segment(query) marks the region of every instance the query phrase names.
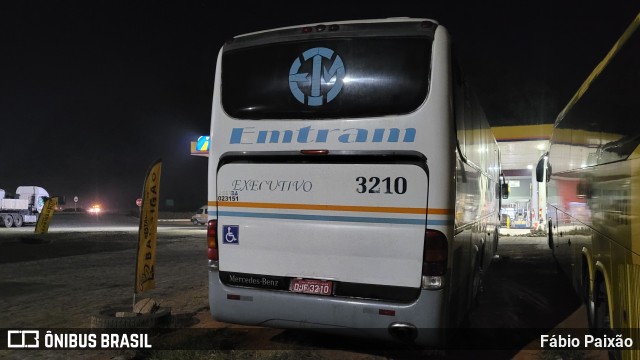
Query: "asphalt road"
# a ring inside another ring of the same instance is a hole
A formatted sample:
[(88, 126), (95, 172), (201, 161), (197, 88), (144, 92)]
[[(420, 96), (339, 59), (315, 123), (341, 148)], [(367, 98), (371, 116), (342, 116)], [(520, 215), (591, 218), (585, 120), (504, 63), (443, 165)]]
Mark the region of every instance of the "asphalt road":
[[(87, 213), (54, 213), (49, 229), (49, 233), (71, 232), (120, 231), (137, 231), (139, 224), (139, 218), (135, 216), (109, 213), (97, 215), (91, 215)], [(180, 219), (160, 219), (158, 223), (159, 229), (190, 229), (199, 228), (188, 221), (189, 214), (185, 213)], [(25, 225), (24, 227), (18, 228), (8, 228), (0, 227), (0, 239), (13, 234), (24, 234), (33, 233), (34, 229), (34, 225)], [(200, 226), (199, 229), (204, 229), (204, 226)]]
[[(90, 315), (109, 307), (130, 305), (132, 299), (133, 268), (137, 234), (138, 219), (134, 217), (108, 215), (99, 217), (66, 215), (54, 217), (48, 236), (33, 236), (33, 227), (0, 229), (0, 328), (87, 328)], [(519, 351), (564, 321), (580, 307), (580, 301), (570, 288), (567, 280), (559, 273), (544, 238), (534, 237), (501, 237), (499, 255), (487, 271), (482, 292), (475, 310), (470, 314), (469, 325), (456, 340), (460, 349), (483, 349), (483, 358), (511, 358), (519, 356)], [(211, 320), (208, 313), (205, 227), (193, 225), (185, 221), (160, 221), (158, 231), (157, 288), (148, 295), (173, 309), (174, 315), (194, 320), (183, 322), (185, 328), (197, 323), (198, 328), (227, 326)], [(396, 347), (385, 348), (379, 344), (355, 341), (329, 336), (310, 336), (306, 333), (290, 330), (280, 333), (273, 341), (292, 343), (317, 349), (338, 349), (355, 354), (384, 358), (422, 357), (426, 354), (421, 350), (398, 353)], [(478, 354), (471, 356), (468, 350), (449, 351), (446, 356), (452, 358), (479, 358)], [(245, 339), (242, 344), (226, 344), (227, 348), (259, 348), (263, 345), (247, 344)], [(585, 323), (579, 317), (575, 327), (585, 327)], [(273, 340), (261, 338), (260, 342)]]

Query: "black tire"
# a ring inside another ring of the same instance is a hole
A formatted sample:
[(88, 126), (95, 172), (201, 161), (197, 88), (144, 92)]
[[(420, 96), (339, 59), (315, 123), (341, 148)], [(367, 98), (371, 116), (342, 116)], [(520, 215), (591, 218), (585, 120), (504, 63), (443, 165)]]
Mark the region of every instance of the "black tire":
[(484, 245), (482, 245), (482, 249), (477, 252), (473, 266), (471, 295), (471, 310), (476, 309), (479, 303), (479, 299), (478, 299), (482, 289), (482, 274), (483, 270), (481, 264), (484, 251)]
[(593, 331), (595, 336), (599, 337), (603, 337), (603, 335), (607, 334), (611, 331), (610, 326), (609, 309), (608, 298), (604, 279), (597, 282), (596, 287), (594, 287), (594, 298), (595, 302), (594, 311), (594, 327)]
[[(604, 280), (600, 279), (596, 285), (597, 288), (594, 287), (594, 293), (595, 301), (593, 321), (594, 321), (594, 325), (592, 332), (595, 336), (601, 338), (605, 336), (609, 338), (615, 338), (616, 336), (615, 332), (611, 329), (611, 325), (609, 313), (609, 307), (608, 296), (606, 290), (606, 285)], [(609, 360), (619, 360), (622, 358), (621, 349), (611, 348), (607, 351)]]
[(496, 226), (494, 236), (492, 248), (494, 256), (498, 254), (499, 238), (499, 226)]
[(110, 309), (101, 311), (98, 315), (91, 315), (90, 326), (92, 329), (107, 328), (129, 329), (138, 328), (151, 328), (158, 327), (169, 322), (170, 314), (170, 308), (161, 308), (153, 314), (142, 314), (132, 317), (115, 317), (116, 312), (122, 311), (127, 312), (132, 310), (129, 308), (127, 309)]
[(587, 269), (583, 266), (581, 277), (581, 297), (586, 305), (589, 301), (589, 297), (590, 289), (588, 269)]
[[(594, 294), (592, 297), (590, 290), (589, 274), (588, 270), (588, 266), (583, 265), (582, 275), (581, 296), (585, 304), (587, 312), (588, 325), (590, 330), (593, 331), (595, 328), (594, 314), (595, 310)], [(586, 261), (583, 257), (583, 262)]]
[(14, 214), (13, 217), (13, 226), (16, 227), (22, 227), (23, 225), (23, 219), (22, 215), (18, 214)]
[(194, 226), (195, 225), (199, 225), (199, 223), (195, 218), (191, 220)]
[(9, 214), (5, 214), (2, 218), (2, 222), (5, 227), (8, 228), (12, 227), (13, 225), (13, 217)]

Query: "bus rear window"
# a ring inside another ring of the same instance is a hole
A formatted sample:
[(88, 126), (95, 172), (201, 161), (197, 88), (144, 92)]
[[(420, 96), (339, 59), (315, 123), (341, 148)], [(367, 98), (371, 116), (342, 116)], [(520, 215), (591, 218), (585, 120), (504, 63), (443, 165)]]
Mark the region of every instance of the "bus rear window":
[(432, 39), (427, 37), (364, 37), (360, 38), (341, 38), (295, 41), (234, 49), (223, 52), (221, 94), (223, 108), (229, 116), (240, 119), (318, 119), (371, 117), (404, 114), (414, 111), (424, 102), (428, 94)]

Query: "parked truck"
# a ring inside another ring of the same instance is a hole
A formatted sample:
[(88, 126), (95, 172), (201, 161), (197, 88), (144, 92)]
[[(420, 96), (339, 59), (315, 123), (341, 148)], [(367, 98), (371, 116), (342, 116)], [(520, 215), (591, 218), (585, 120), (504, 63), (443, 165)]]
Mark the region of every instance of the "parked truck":
[(16, 191), (14, 196), (7, 196), (4, 190), (0, 189), (0, 226), (9, 227), (20, 227), (26, 224), (35, 224), (49, 194), (45, 189), (37, 186), (19, 186)]

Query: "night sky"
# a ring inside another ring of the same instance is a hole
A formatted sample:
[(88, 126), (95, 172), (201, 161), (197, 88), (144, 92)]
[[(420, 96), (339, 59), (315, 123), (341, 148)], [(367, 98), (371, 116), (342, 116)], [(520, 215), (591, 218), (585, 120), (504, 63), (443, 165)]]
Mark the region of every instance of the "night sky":
[(233, 1), (220, 8), (221, 1), (0, 1), (0, 187), (12, 194), (18, 185), (39, 185), (54, 195), (66, 195), (67, 207), (73, 207), (73, 196), (79, 196), (82, 208), (99, 201), (109, 210), (135, 210), (147, 167), (158, 158), (163, 158), (161, 188), (162, 208), (169, 210), (166, 200), (173, 200), (173, 210), (194, 210), (207, 202), (207, 159), (189, 155), (191, 141), (209, 131), (215, 60), (224, 40), (239, 34), (283, 26), (343, 20), (403, 16), (433, 18), (449, 29), (467, 79), (477, 91), (491, 125), (507, 125), (551, 123), (591, 70), (602, 58), (640, 10), (636, 1), (501, 1), (352, 1)]

